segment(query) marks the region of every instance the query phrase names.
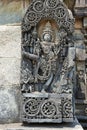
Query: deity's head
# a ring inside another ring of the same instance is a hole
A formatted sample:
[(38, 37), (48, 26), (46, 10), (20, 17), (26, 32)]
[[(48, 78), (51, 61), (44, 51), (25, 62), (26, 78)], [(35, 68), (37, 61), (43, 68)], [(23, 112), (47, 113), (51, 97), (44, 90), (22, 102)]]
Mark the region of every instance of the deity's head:
[(48, 33), (44, 34), (43, 40), (49, 42), (53, 41), (52, 40), (52, 36)]

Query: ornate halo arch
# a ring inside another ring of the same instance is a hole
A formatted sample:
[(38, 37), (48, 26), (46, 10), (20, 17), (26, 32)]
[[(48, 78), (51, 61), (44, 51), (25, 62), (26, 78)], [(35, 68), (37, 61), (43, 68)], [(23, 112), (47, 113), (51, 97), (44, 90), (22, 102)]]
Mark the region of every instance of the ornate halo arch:
[(44, 18), (48, 18), (53, 19), (55, 20), (59, 27), (59, 29), (63, 27), (68, 33), (73, 33), (74, 29), (74, 18), (69, 15), (69, 13), (68, 9), (64, 3), (59, 0), (32, 0), (31, 4), (30, 4), (28, 9), (27, 10), (22, 22), (22, 32), (26, 32), (30, 30), (31, 30), (32, 27), (36, 26), (39, 22), (41, 20)]

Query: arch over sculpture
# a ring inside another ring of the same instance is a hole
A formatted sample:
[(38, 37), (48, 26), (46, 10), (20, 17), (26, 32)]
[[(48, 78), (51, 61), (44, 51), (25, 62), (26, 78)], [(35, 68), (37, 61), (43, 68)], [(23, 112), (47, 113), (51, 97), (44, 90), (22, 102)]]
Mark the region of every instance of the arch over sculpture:
[(22, 24), (22, 30), (23, 32), (28, 31), (34, 26), (36, 26), (40, 20), (45, 18), (54, 19), (58, 25), (60, 29), (61, 27), (65, 28), (65, 30), (69, 33), (73, 33), (74, 29), (74, 18), (70, 15), (70, 11), (69, 11), (64, 3), (59, 0), (33, 0), (29, 6), (29, 7), (23, 19)]

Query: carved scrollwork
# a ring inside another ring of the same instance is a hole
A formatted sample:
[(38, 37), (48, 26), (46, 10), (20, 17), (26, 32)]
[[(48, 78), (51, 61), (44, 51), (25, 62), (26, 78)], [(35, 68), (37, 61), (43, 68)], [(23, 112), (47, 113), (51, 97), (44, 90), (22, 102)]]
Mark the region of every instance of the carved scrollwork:
[(31, 28), (32, 27), (28, 24), (26, 24), (28, 21), (26, 17), (26, 19), (25, 22), (26, 20), (25, 24), (22, 25), (22, 31), (25, 32), (30, 30)]
[(35, 99), (29, 99), (29, 100), (25, 102), (24, 106), (23, 110), (24, 109), (25, 114), (32, 117), (32, 116), (36, 116), (39, 112), (40, 110), (39, 106), (40, 108), (38, 101)]
[(66, 16), (66, 12), (64, 8), (65, 7), (59, 6), (56, 10), (56, 17), (57, 15), (58, 19), (62, 19)]
[(41, 111), (42, 115), (48, 118), (52, 118), (55, 114), (57, 111), (56, 105), (54, 101), (48, 100), (44, 102), (41, 107)]
[(64, 118), (68, 118), (73, 117), (72, 102), (72, 100), (67, 98), (63, 98), (62, 102), (63, 108), (63, 116)]
[(44, 9), (44, 4), (41, 0), (37, 0), (34, 4), (33, 9), (38, 13), (43, 11)]
[(58, 1), (59, 0), (46, 0), (46, 4), (48, 8), (52, 8), (53, 9), (57, 7)]
[(37, 19), (37, 14), (33, 11), (28, 11), (30, 12), (26, 15), (26, 19), (24, 19), (28, 22), (27, 23), (29, 22), (30, 23), (35, 23)]
[[(39, 0), (32, 2), (32, 3), (27, 11), (25, 15), (25, 18), (23, 22), (23, 26), (25, 23), (28, 24), (30, 26), (33, 26), (37, 24), (35, 23), (37, 23), (43, 18), (47, 18), (47, 17), (55, 19), (56, 21), (59, 25), (58, 25), (59, 27), (64, 26), (66, 29), (67, 30), (70, 32), (72, 32), (73, 29), (69, 29), (68, 27), (72, 28), (70, 27), (74, 28), (73, 21), (74, 20), (73, 17), (71, 17), (68, 10), (64, 4), (59, 0), (49, 0), (43, 1), (45, 0), (41, 1), (43, 0)], [(70, 23), (68, 22), (71, 21), (69, 26), (66, 26), (66, 23)], [(26, 25), (25, 30), (29, 30), (30, 27), (28, 29), (28, 25), (27, 27)], [(66, 22), (65, 24), (63, 23)]]

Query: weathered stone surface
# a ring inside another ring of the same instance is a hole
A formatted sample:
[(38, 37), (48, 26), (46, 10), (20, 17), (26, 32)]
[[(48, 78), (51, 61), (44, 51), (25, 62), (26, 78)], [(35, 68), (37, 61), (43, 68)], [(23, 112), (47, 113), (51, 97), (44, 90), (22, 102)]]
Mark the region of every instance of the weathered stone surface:
[[(34, 0), (30, 5), (23, 19), (22, 24), (22, 60), (21, 65), (22, 69), (21, 78), (21, 89), (23, 97), (22, 114), (22, 122), (33, 123), (43, 123), (45, 122), (50, 123), (73, 122), (74, 118), (74, 110), (73, 112), (74, 103), (72, 100), (73, 97), (72, 92), (73, 94), (73, 89), (72, 89), (74, 85), (73, 83), (74, 73), (74, 59), (75, 50), (73, 46), (72, 35), (74, 31), (74, 19), (70, 10), (68, 10), (64, 4), (64, 3), (59, 0), (50, 0), (44, 1)], [(48, 98), (47, 96), (46, 98), (44, 93), (48, 93)], [(36, 96), (36, 92), (38, 92), (37, 97)], [(43, 95), (42, 97), (40, 96)]]
[(28, 3), (29, 5), (30, 0), (0, 0), (0, 24), (4, 24), (17, 23), (21, 22), (21, 21), (26, 9), (27, 9)]
[(75, 9), (74, 10), (74, 14), (79, 17), (83, 17), (87, 16), (87, 1), (85, 0), (79, 0), (81, 1), (77, 0), (76, 0)]
[(0, 58), (0, 85), (9, 85), (16, 84), (20, 84), (20, 59), (12, 58)]
[(7, 88), (4, 89), (2, 86), (0, 89), (0, 123), (9, 123), (18, 122), (20, 117), (19, 111), (20, 103), (20, 93), (19, 88), (15, 86), (15, 88), (11, 87), (13, 86), (7, 87), (6, 85)]
[(77, 48), (76, 49), (76, 60), (83, 61), (85, 61), (86, 57), (86, 54), (85, 49)]
[(0, 57), (12, 57), (15, 58), (13, 57), (17, 58), (21, 58), (21, 31), (20, 26), (0, 26)]
[(0, 130), (83, 130), (82, 126), (80, 124), (76, 119), (73, 123), (61, 124), (29, 124), (28, 126), (24, 126), (20, 123), (16, 124), (12, 124), (6, 125), (8, 124), (0, 125)]
[(79, 30), (75, 30), (74, 35), (74, 39), (75, 37), (76, 42), (78, 42), (78, 40), (82, 41), (83, 43), (84, 37), (83, 33)]
[(71, 47), (69, 50), (69, 58), (68, 56), (69, 61), (69, 65), (67, 66), (72, 67), (75, 63), (74, 64), (75, 54), (75, 47)]
[(84, 42), (82, 40), (78, 40), (75, 42), (75, 46), (78, 48), (84, 49), (82, 48), (86, 47), (84, 46)]
[(15, 0), (11, 1), (13, 0), (9, 1), (2, 1), (0, 0), (0, 24), (14, 23), (19, 22), (21, 21), (22, 13), (22, 1), (21, 0), (19, 1)]
[(20, 83), (20, 74), (21, 50), (21, 31), (20, 26), (0, 26), (0, 123), (4, 123), (19, 122), (20, 114), (20, 87), (19, 89)]
[(70, 10), (73, 10), (75, 4), (75, 0), (70, 1), (72, 0), (63, 0), (67, 6)]
[(85, 70), (84, 65), (85, 65), (85, 61), (81, 62), (82, 61), (79, 61), (75, 64), (77, 64), (77, 71), (81, 70)]
[(76, 19), (75, 22), (75, 28), (77, 29), (81, 29), (83, 25), (82, 24), (82, 19)]
[(1, 38), (0, 43), (0, 85), (5, 85), (20, 84), (20, 70), (21, 54), (21, 31), (20, 26), (0, 26), (0, 40)]
[(87, 27), (87, 18), (86, 16), (83, 20), (83, 25), (86, 29)]
[[(0, 0), (0, 22), (1, 26), (3, 24), (18, 23), (22, 21), (21, 20), (28, 6), (32, 0)], [(69, 9), (73, 9), (74, 3), (75, 0), (69, 1), (71, 0), (68, 0), (68, 3), (67, 0), (64, 0), (65, 3), (66, 3), (69, 8)], [(62, 0), (60, 0), (62, 1), (64, 1)]]

